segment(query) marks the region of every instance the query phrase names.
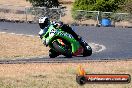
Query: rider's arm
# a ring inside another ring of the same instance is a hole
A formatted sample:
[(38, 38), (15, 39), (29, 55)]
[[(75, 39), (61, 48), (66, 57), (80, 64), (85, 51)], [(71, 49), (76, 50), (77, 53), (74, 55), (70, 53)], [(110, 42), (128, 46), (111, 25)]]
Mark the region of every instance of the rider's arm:
[(48, 36), (48, 31), (45, 33), (46, 28), (48, 30), (46, 27), (45, 29), (41, 29), (39, 33), (39, 35), (41, 39), (46, 38), (47, 34)]
[(71, 34), (72, 34), (73, 37), (77, 40), (79, 40), (78, 36), (74, 31), (69, 25), (63, 24), (65, 25), (61, 25), (63, 26), (61, 27), (63, 31), (67, 32)]
[(41, 39), (42, 39), (44, 31), (43, 33), (43, 29), (41, 29), (39, 33), (38, 33)]

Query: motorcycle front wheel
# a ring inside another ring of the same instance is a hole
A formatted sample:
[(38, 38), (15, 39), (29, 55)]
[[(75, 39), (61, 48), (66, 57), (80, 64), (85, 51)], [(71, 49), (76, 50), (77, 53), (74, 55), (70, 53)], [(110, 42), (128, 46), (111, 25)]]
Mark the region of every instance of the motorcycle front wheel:
[(51, 49), (49, 51), (49, 56), (50, 58), (54, 58), (58, 56), (58, 53), (55, 51)]
[(71, 58), (72, 56), (71, 48), (66, 44), (65, 45), (61, 45), (58, 41), (54, 41), (53, 44), (53, 46), (55, 50), (68, 58)]

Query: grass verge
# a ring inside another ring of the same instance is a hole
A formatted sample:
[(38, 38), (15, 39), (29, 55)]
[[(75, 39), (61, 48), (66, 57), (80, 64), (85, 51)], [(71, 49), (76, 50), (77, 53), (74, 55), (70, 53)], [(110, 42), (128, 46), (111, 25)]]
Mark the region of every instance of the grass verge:
[(105, 74), (122, 74), (124, 73), (132, 75), (132, 70), (131, 65), (132, 67), (132, 61), (116, 61), (114, 62), (97, 62), (79, 63), (70, 63), (64, 64), (66, 63), (60, 64), (55, 63), (53, 64), (31, 64), (4, 64), (0, 65), (0, 88), (131, 88), (132, 86), (132, 84), (131, 83), (127, 84), (86, 84), (83, 86), (78, 85), (76, 82), (76, 75), (78, 66), (81, 64), (87, 72), (87, 73), (92, 74), (90, 73)]
[(24, 57), (39, 56), (48, 55), (48, 52), (49, 48), (44, 46), (42, 43), (41, 39), (40, 38), (36, 36), (32, 36), (32, 37), (30, 36), (16, 35), (6, 33), (2, 34), (4, 33), (0, 33), (0, 41), (1, 39), (0, 44), (0, 59), (3, 59), (1, 58), (6, 59), (4, 58), (8, 59), (13, 58)]

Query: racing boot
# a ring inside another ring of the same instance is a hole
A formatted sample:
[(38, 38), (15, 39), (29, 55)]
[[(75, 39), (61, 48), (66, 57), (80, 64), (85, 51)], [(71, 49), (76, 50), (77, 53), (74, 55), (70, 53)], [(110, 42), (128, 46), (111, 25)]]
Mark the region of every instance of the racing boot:
[(81, 38), (78, 34), (78, 40), (81, 46), (85, 49), (87, 49), (88, 44), (84, 41), (83, 42), (82, 36)]

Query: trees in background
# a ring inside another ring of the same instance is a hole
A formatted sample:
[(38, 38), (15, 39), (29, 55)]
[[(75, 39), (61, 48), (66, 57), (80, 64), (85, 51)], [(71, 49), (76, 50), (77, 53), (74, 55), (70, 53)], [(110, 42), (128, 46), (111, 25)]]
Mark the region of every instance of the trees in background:
[(53, 7), (58, 7), (59, 5), (59, 1), (57, 0), (25, 0), (28, 1), (31, 3), (32, 3), (33, 6), (46, 7), (50, 8)]
[(132, 0), (126, 0), (124, 4), (121, 6), (123, 11), (130, 13), (132, 13)]
[[(126, 14), (126, 15), (124, 14), (120, 15), (122, 14), (117, 15), (116, 13), (116, 15), (113, 13), (104, 13), (106, 14), (101, 13), (97, 13), (96, 11), (108, 12), (119, 12), (126, 13), (124, 12), (131, 13), (132, 13), (132, 0), (75, 0), (75, 2), (73, 4), (72, 15), (74, 19), (81, 20), (93, 19), (97, 20), (96, 19), (100, 20), (102, 17), (106, 17), (116, 20), (114, 19), (119, 20), (123, 20), (123, 19), (127, 20), (130, 19), (131, 15)], [(91, 11), (95, 11), (95, 12), (91, 13), (93, 12), (79, 11), (75, 11), (78, 10), (84, 10)], [(96, 15), (99, 14), (98, 16)]]
[[(73, 4), (73, 10), (81, 10), (96, 11), (111, 12), (122, 11), (131, 12), (132, 14), (132, 0), (75, 0), (75, 2)], [(57, 0), (25, 0), (28, 1), (31, 3), (32, 3), (33, 6), (46, 7), (50, 8), (53, 7), (58, 7), (59, 5), (59, 1)]]
[(73, 5), (73, 9), (76, 10), (92, 10), (93, 6), (96, 2), (95, 0), (75, 0), (74, 4)]
[(75, 0), (74, 4), (73, 5), (73, 10), (82, 10), (97, 11), (110, 12), (114, 12), (118, 10), (119, 9), (121, 9), (120, 5), (121, 5), (127, 0)]

